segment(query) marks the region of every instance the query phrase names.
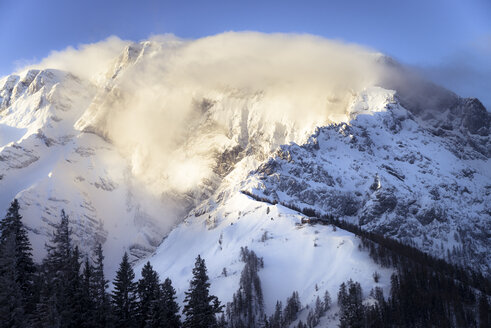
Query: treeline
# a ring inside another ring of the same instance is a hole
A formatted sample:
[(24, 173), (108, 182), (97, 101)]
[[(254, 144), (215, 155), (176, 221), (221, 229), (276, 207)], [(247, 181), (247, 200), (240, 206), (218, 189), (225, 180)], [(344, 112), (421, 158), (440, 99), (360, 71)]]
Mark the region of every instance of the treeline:
[(47, 255), (39, 266), (32, 261), (32, 248), (20, 215), (18, 201), (13, 200), (5, 218), (0, 221), (0, 327), (44, 327), (48, 328), (67, 327), (127, 327), (132, 328), (225, 327), (224, 316), (217, 318), (223, 307), (217, 297), (209, 294), (210, 284), (204, 259), (197, 256), (189, 289), (186, 293), (183, 310), (184, 318), (181, 318), (179, 306), (176, 302), (176, 292), (169, 277), (161, 283), (158, 275), (148, 261), (142, 269), (142, 278), (137, 282), (126, 252), (123, 257), (113, 283), (113, 291), (108, 293), (108, 282), (104, 276), (104, 257), (100, 243), (91, 256), (82, 256), (72, 241), (68, 217), (63, 210), (51, 239), (46, 245)]
[[(340, 327), (491, 327), (489, 296), (491, 292), (491, 280), (476, 271), (453, 264), (427, 254), (414, 247), (375, 233), (365, 231), (358, 226), (335, 218), (330, 215), (321, 213), (311, 208), (301, 208), (291, 204), (279, 203), (310, 218), (309, 223), (316, 224), (330, 225), (353, 233), (361, 239), (361, 249), (365, 249), (376, 263), (384, 267), (394, 267), (396, 271), (391, 278), (390, 295), (386, 298), (379, 287), (369, 292), (374, 304), (363, 305), (361, 287), (359, 283), (350, 281), (341, 285), (337, 301), (340, 308)], [(278, 204), (247, 192), (242, 192), (254, 199), (272, 204)], [(378, 280), (381, 275), (374, 273), (374, 280)]]
[(480, 293), (476, 294), (469, 288), (419, 266), (420, 267), (399, 268), (391, 277), (390, 296), (386, 299), (381, 288), (377, 287), (370, 291), (369, 302), (363, 304), (363, 292), (359, 283), (351, 280), (341, 284), (338, 294), (340, 328), (400, 327), (490, 327), (490, 312), (487, 295)]
[[(331, 215), (321, 213), (309, 207), (301, 208), (293, 204), (289, 204), (282, 202), (272, 201), (263, 197), (257, 196), (247, 191), (241, 192), (256, 200), (274, 205), (278, 204), (298, 212), (310, 218), (310, 222), (314, 224), (332, 225), (339, 228), (350, 232), (360, 237), (364, 245), (370, 242), (382, 246), (377, 248), (377, 262), (383, 266), (388, 267), (397, 267), (400, 263), (406, 263), (405, 259), (422, 265), (444, 274), (451, 278), (458, 280), (488, 295), (491, 295), (491, 279), (476, 271), (469, 267), (463, 267), (425, 253), (414, 246), (408, 245), (394, 239), (383, 236), (383, 235), (363, 230), (360, 226), (338, 219)], [(373, 249), (370, 254), (373, 255)]]
[(371, 256), (381, 265), (387, 267), (397, 267), (409, 263), (416, 263), (436, 272), (446, 275), (448, 278), (457, 280), (482, 292), (489, 295), (491, 294), (491, 279), (476, 271), (468, 267), (465, 268), (456, 264), (450, 263), (443, 259), (437, 258), (426, 253), (413, 246), (404, 244), (401, 242), (372, 232), (368, 232), (355, 225), (328, 215), (324, 215), (320, 217), (323, 221), (353, 233), (361, 238), (362, 245), (369, 248)]
[[(140, 280), (136, 281), (134, 273), (125, 252), (113, 283), (113, 290), (108, 293), (108, 282), (104, 276), (104, 255), (100, 244), (89, 256), (81, 254), (72, 241), (68, 218), (63, 210), (51, 239), (46, 245), (47, 255), (40, 265), (33, 264), (31, 245), (20, 215), (18, 202), (14, 200), (0, 224), (0, 327), (122, 327), (138, 328), (177, 327), (228, 327), (233, 328), (252, 327), (279, 328), (288, 327), (298, 320), (298, 313), (304, 309), (295, 290), (287, 299), (284, 308), (281, 300), (276, 303), (275, 311), (268, 317), (264, 311), (264, 298), (258, 273), (264, 266), (264, 260), (246, 247), (240, 250), (240, 261), (244, 263), (237, 291), (227, 305), (225, 313), (220, 315), (224, 309), (217, 297), (209, 294), (210, 283), (204, 259), (197, 256), (189, 289), (185, 294), (182, 314), (176, 300), (176, 293), (169, 278), (161, 282), (157, 273), (148, 261), (143, 267)], [(397, 268), (391, 279), (390, 295), (385, 297), (381, 288), (374, 288), (365, 302), (360, 284), (350, 280), (340, 286), (338, 297), (340, 327), (489, 327), (491, 323), (489, 304), (489, 280), (478, 274), (429, 256), (414, 248), (376, 234), (364, 232), (357, 226), (317, 213), (312, 209), (301, 209), (284, 205), (314, 218), (313, 222), (333, 225), (357, 234), (361, 238), (360, 249), (366, 250), (373, 260), (382, 266)], [(305, 325), (301, 320), (295, 325), (299, 328), (316, 327), (331, 306), (331, 298), (327, 290), (322, 298), (317, 298), (313, 307), (309, 307)], [(373, 278), (377, 283), (380, 275), (374, 272)], [(224, 267), (223, 274), (228, 275)]]

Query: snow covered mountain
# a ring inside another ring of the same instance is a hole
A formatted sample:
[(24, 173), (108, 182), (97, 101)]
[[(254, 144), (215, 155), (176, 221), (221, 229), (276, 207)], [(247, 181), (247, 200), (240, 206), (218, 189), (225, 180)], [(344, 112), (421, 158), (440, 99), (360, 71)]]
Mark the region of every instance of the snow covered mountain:
[(376, 232), (415, 245), (426, 252), (462, 264), (469, 264), (487, 273), (491, 270), (488, 254), (491, 245), (488, 234), (491, 228), (490, 213), (490, 167), (488, 161), (490, 150), (488, 131), (489, 115), (476, 99), (457, 99), (448, 112), (448, 116), (458, 113), (474, 112), (484, 116), (476, 126), (466, 127), (465, 118), (459, 127), (451, 125), (456, 119), (441, 122), (425, 120), (413, 114), (400, 105), (394, 92), (376, 87), (362, 92), (350, 107), (350, 112), (356, 114), (356, 118), (348, 122), (319, 128), (304, 145), (283, 145), (275, 156), (264, 163), (248, 178), (247, 189), (273, 201), (293, 204), (299, 208), (312, 208), (320, 213), (328, 214), (360, 225), (364, 230)]
[[(2, 89), (0, 167), (1, 187), (0, 202), (3, 212), (15, 196), (20, 200), (26, 224), (30, 230), (35, 255), (38, 259), (44, 257), (44, 244), (52, 230), (53, 225), (58, 222), (61, 209), (65, 209), (70, 218), (75, 238), (84, 249), (89, 249), (99, 242), (105, 243), (107, 250), (130, 247), (134, 255), (146, 254), (158, 245), (164, 232), (162, 226), (154, 222), (144, 208), (143, 202), (148, 202), (148, 196), (139, 196), (137, 187), (131, 187), (125, 162), (109, 143), (92, 134), (82, 134), (73, 127), (95, 95), (96, 87), (68, 73), (55, 70), (30, 70), (19, 76), (11, 75), (0, 82)], [(106, 206), (109, 202), (118, 206)]]
[[(283, 36), (244, 35), (231, 33), (189, 42), (167, 37), (127, 45), (101, 76), (92, 79), (59, 69), (30, 69), (0, 79), (0, 210), (4, 212), (14, 197), (18, 199), (38, 260), (44, 255), (44, 244), (63, 209), (68, 213), (77, 243), (86, 251), (102, 241), (110, 278), (125, 249), (138, 266), (149, 258), (161, 275), (172, 277), (181, 302), (198, 252), (206, 259), (212, 283), (212, 291), (226, 303), (237, 288), (242, 264), (238, 261), (240, 247), (248, 247), (264, 258), (265, 268), (259, 273), (263, 282), (266, 310), (270, 314), (276, 301), (284, 299), (297, 289), (304, 304), (310, 304), (327, 289), (334, 296), (340, 283), (350, 278), (361, 282), (366, 292), (376, 285), (388, 289), (391, 270), (381, 268), (357, 248), (360, 242), (353, 234), (326, 226), (302, 226), (302, 215), (282, 206), (263, 203), (242, 194), (242, 190), (273, 201), (332, 215), (458, 263), (465, 263), (487, 274), (491, 272), (489, 256), (491, 221), (490, 115), (477, 99), (465, 99), (413, 76), (385, 56), (301, 36), (285, 41)], [(290, 58), (287, 52), (271, 51), (280, 44), (308, 50), (311, 61), (294, 66), (298, 58)], [(372, 281), (373, 271), (383, 274), (379, 283)], [(327, 54), (333, 63), (324, 68)]]

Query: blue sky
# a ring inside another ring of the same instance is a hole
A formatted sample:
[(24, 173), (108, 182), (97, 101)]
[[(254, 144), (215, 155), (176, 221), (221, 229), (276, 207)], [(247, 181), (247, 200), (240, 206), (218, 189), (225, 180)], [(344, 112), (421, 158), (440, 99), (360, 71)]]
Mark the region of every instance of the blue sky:
[(285, 0), (213, 1), (101, 0), (70, 1), (66, 0), (0, 0), (0, 75), (8, 74), (21, 64), (39, 60), (48, 55), (51, 50), (61, 50), (71, 45), (97, 42), (111, 35), (116, 35), (123, 39), (140, 40), (154, 34), (171, 33), (184, 38), (196, 38), (228, 31), (250, 30), (264, 32), (307, 33), (364, 45), (392, 56), (404, 63), (419, 67), (433, 79), (466, 96), (474, 95), (486, 98), (485, 103), (491, 106), (491, 96), (487, 97), (486, 87), (491, 84), (491, 0), (421, 0), (401, 1), (375, 0), (293, 1)]

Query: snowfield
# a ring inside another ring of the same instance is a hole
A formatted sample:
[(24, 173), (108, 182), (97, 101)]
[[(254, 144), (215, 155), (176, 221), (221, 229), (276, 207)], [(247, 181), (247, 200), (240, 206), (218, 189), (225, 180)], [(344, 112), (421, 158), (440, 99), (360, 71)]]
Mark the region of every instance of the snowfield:
[[(394, 270), (380, 267), (371, 260), (367, 252), (359, 249), (360, 242), (358, 237), (341, 229), (334, 231), (332, 226), (301, 224), (302, 215), (285, 207), (256, 201), (241, 193), (236, 193), (214, 210), (197, 216), (191, 215), (179, 226), (170, 233), (152, 256), (136, 265), (135, 270), (138, 276), (144, 263), (149, 260), (163, 279), (170, 277), (177, 292), (178, 301), (182, 304), (192, 276), (191, 272), (198, 254), (205, 259), (211, 284), (211, 293), (218, 296), (223, 304), (230, 302), (233, 294), (238, 289), (240, 274), (244, 265), (240, 260), (240, 247), (247, 247), (264, 259), (264, 268), (259, 271), (264, 297), (265, 311), (267, 315), (272, 315), (277, 300), (284, 302), (294, 291), (298, 291), (303, 306), (313, 306), (318, 295), (321, 299), (327, 289), (335, 302), (340, 284), (350, 279), (360, 282), (367, 299), (372, 288), (381, 287), (387, 297), (390, 289), (390, 276)], [(329, 318), (337, 311), (335, 306), (322, 320), (335, 326), (336, 318)], [(376, 271), (382, 275), (380, 281), (375, 284), (372, 274)], [(305, 321), (308, 310), (304, 310), (297, 319)]]

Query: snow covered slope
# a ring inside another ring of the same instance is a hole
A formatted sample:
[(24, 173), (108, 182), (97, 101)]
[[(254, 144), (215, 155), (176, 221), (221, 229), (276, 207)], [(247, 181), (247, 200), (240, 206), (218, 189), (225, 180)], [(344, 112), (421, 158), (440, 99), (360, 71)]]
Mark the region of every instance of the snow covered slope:
[[(327, 290), (335, 301), (340, 284), (351, 278), (355, 281), (359, 281), (365, 293), (366, 302), (370, 299), (369, 293), (372, 288), (379, 287), (383, 289), (385, 296), (389, 294), (391, 269), (382, 268), (371, 260), (367, 251), (359, 250), (360, 240), (351, 233), (330, 226), (301, 224), (302, 215), (280, 205), (272, 205), (254, 200), (237, 191), (217, 206), (205, 212), (200, 211), (194, 212), (180, 225), (170, 233), (155, 253), (148, 259), (162, 278), (170, 277), (177, 292), (178, 302), (182, 303), (190, 281), (195, 259), (198, 253), (205, 259), (211, 284), (211, 292), (219, 297), (223, 305), (231, 301), (233, 293), (238, 289), (240, 276), (244, 264), (240, 260), (240, 247), (247, 247), (264, 260), (264, 267), (259, 272), (264, 296), (265, 314), (272, 315), (277, 300), (284, 302), (294, 291), (298, 291), (302, 305), (313, 307), (318, 296), (322, 299)], [(336, 326), (337, 319), (334, 314), (339, 310), (335, 304), (330, 312), (322, 319), (320, 326)], [(304, 308), (297, 319), (305, 322), (308, 310)], [(372, 276), (374, 272), (380, 273), (380, 281), (376, 284)], [(138, 275), (146, 259), (134, 268)]]

